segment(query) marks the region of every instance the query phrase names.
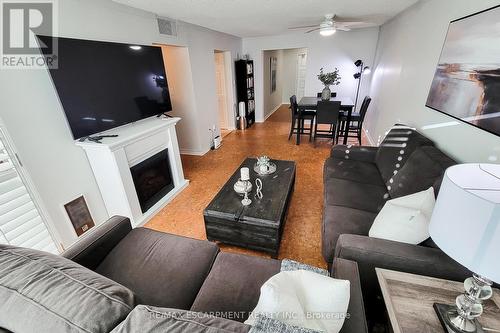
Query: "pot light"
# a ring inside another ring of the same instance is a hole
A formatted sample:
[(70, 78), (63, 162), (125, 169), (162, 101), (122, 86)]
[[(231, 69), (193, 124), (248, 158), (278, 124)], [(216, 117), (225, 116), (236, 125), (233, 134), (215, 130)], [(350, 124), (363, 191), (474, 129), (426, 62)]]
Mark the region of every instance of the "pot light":
[(324, 27), (320, 28), (320, 34), (323, 36), (329, 36), (333, 35), (336, 31), (335, 27), (330, 26), (328, 27)]
[(130, 45), (129, 48), (133, 50), (137, 51), (142, 49), (142, 47), (138, 45)]

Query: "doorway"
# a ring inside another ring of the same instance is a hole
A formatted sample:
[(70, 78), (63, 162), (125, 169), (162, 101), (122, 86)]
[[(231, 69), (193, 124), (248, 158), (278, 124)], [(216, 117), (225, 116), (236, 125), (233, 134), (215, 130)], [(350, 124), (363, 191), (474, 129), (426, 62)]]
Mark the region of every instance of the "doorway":
[(217, 102), (218, 123), (221, 134), (221, 138), (223, 138), (229, 134), (235, 129), (234, 102), (233, 90), (231, 83), (232, 82), (231, 75), (231, 55), (229, 51), (214, 50), (215, 68), (215, 82)]
[(296, 95), (298, 101), (305, 95), (305, 84), (307, 73), (307, 58), (308, 48), (295, 48), (293, 49), (283, 49), (283, 85), (282, 104), (289, 104), (290, 96)]

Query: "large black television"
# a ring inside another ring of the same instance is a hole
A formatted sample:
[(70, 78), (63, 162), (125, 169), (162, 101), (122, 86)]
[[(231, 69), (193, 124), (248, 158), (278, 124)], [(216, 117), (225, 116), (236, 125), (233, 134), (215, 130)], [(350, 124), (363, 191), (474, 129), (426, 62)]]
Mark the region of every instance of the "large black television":
[(50, 75), (56, 89), (74, 138), (81, 138), (129, 123), (171, 111), (171, 103), (161, 48), (160, 47), (96, 41), (57, 37), (37, 36), (46, 45), (57, 42), (58, 47), (57, 56), (58, 65), (57, 69), (49, 68)]

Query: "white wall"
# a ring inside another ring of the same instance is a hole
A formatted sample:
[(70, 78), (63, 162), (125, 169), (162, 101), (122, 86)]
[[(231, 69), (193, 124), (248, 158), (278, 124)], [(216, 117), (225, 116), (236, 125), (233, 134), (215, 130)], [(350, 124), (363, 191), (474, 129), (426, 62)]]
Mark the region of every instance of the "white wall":
[[(339, 31), (331, 37), (323, 37), (316, 33), (306, 34), (302, 32), (290, 34), (262, 37), (243, 38), (243, 52), (249, 54), (254, 61), (255, 73), (256, 121), (263, 121), (264, 117), (263, 92), (263, 68), (263, 58), (262, 51), (267, 50), (298, 48), (308, 48), (306, 85), (305, 90), (306, 95), (314, 96), (324, 88), (316, 76), (322, 66), (328, 71), (335, 67), (339, 68), (342, 81), (340, 85), (332, 88), (340, 96), (350, 96), (354, 101), (357, 85), (357, 81), (353, 78), (356, 68), (353, 63), (358, 59), (363, 59), (368, 67), (373, 64), (378, 36), (379, 28), (370, 28), (343, 32)], [(361, 89), (361, 97), (369, 91), (369, 77)]]
[[(0, 72), (0, 116), (5, 123), (19, 151), (18, 152), (43, 200), (43, 204), (61, 236), (61, 242), (67, 247), (78, 239), (61, 205), (84, 193), (93, 217), (97, 224), (107, 219), (108, 215), (88, 162), (83, 151), (75, 146), (61, 106), (48, 74), (45, 70), (5, 70)], [(159, 35), (155, 15), (117, 4), (110, 1), (90, 0), (59, 0), (59, 35), (67, 37), (145, 44), (159, 43), (188, 46), (194, 85), (194, 96), (198, 122), (196, 126), (200, 137), (193, 140), (193, 149), (201, 153), (209, 149), (209, 127), (217, 122), (213, 49), (232, 51), (233, 60), (241, 50), (241, 39), (236, 37), (180, 22), (178, 28), (178, 38), (172, 38)]]
[(199, 147), (200, 137), (197, 125), (197, 111), (195, 101), (195, 96), (191, 66), (189, 59), (189, 50), (187, 47), (171, 46), (162, 46), (162, 50), (169, 86), (169, 91), (173, 109), (170, 115), (181, 118), (176, 127), (177, 136), (181, 153), (197, 153), (190, 147)]
[[(367, 115), (365, 127), (375, 144), (394, 123), (401, 122), (417, 128), (437, 143), (439, 147), (459, 161), (464, 162), (500, 162), (500, 137), (491, 134), (438, 112), (425, 107), (426, 100), (450, 21), (498, 5), (498, 1), (488, 0), (441, 0), (437, 1), (422, 0), (382, 26), (371, 87), (372, 103)], [(454, 126), (441, 126), (453, 121)]]
[[(263, 87), (264, 113), (264, 118), (267, 119), (282, 103), (283, 79), (284, 72), (283, 71), (283, 50), (274, 50), (270, 51), (263, 51), (263, 80), (264, 78)], [(273, 92), (271, 92), (271, 70), (270, 59), (275, 56), (277, 60), (276, 85), (276, 90)]]

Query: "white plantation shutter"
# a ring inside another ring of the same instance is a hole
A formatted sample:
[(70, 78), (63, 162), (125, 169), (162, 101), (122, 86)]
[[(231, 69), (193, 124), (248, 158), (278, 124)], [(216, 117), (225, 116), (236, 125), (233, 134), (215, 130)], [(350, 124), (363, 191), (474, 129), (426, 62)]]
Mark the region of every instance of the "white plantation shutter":
[(53, 253), (58, 253), (58, 250), (41, 214), (20, 173), (19, 167), (14, 159), (15, 157), (10, 148), (4, 131), (0, 127), (0, 243), (7, 244), (41, 250)]

